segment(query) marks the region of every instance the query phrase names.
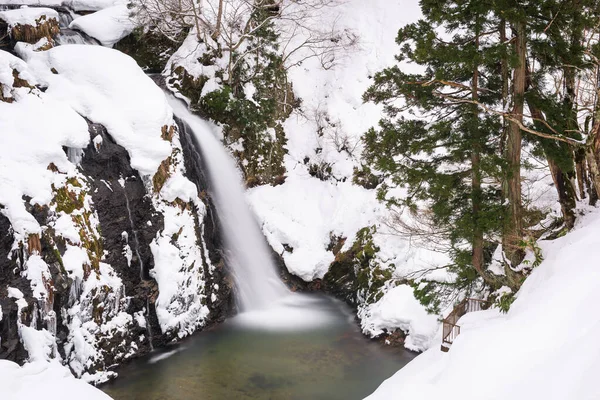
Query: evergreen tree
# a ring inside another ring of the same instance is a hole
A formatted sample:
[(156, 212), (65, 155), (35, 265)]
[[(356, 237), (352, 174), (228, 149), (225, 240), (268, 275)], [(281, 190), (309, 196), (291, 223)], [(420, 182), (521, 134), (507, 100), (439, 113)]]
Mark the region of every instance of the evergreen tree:
[[(598, 2), (594, 0), (543, 1), (539, 16), (530, 19), (533, 23), (532, 31), (530, 65), (528, 69), (528, 86), (526, 100), (536, 129), (547, 133), (560, 132), (566, 137), (581, 141), (582, 135), (579, 128), (576, 89), (577, 77), (584, 71), (595, 67), (585, 58), (584, 33), (597, 25), (598, 15)], [(584, 167), (585, 151), (582, 146), (575, 147), (566, 143), (544, 138), (532, 138), (538, 142), (546, 155), (561, 206), (565, 227), (570, 230), (574, 225), (577, 188), (582, 199), (586, 196), (584, 186), (587, 174)], [(547, 91), (549, 77), (560, 78), (562, 84), (559, 90)]]
[[(496, 289), (503, 281), (485, 270), (486, 246), (497, 238), (501, 231), (505, 215), (499, 185), (502, 162), (497, 150), (502, 131), (502, 124), (499, 115), (481, 112), (480, 105), (496, 106), (501, 101), (502, 81), (497, 73), (499, 54), (504, 49), (498, 45), (497, 36), (499, 21), (490, 17), (492, 2), (474, 1), (421, 1), (424, 19), (401, 29), (396, 39), (402, 50), (397, 59), (400, 64), (377, 73), (374, 84), (365, 95), (365, 99), (384, 104), (387, 117), (380, 122), (379, 129), (372, 129), (364, 135), (365, 156), (368, 166), (382, 174), (389, 183), (381, 188), (380, 196), (391, 207), (407, 207), (414, 211), (422, 207), (427, 209), (428, 234), (437, 235), (448, 241), (453, 262), (449, 267), (457, 276), (451, 285), (432, 282), (418, 289), (416, 294), (434, 308), (439, 304), (440, 296), (431, 296), (432, 291), (449, 295), (457, 290), (468, 291), (481, 289), (481, 282)], [(401, 199), (389, 196), (387, 191), (394, 186), (405, 187), (408, 195)], [(400, 66), (408, 62), (422, 66), (423, 73), (408, 73)]]
[[(400, 226), (408, 234), (428, 235), (430, 241), (440, 238), (450, 244), (449, 252), (453, 261), (449, 267), (456, 275), (453, 283), (426, 282), (416, 285), (416, 296), (433, 309), (458, 290), (466, 292), (485, 286), (492, 290), (506, 284), (515, 292), (524, 280), (523, 272), (515, 269), (523, 260), (525, 247), (531, 247), (539, 264), (541, 254), (527, 231), (521, 193), (521, 150), (523, 139), (537, 145), (546, 158), (557, 189), (566, 229), (574, 225), (577, 188), (583, 198), (588, 168), (592, 179), (589, 188), (600, 189), (599, 119), (589, 109), (586, 127), (582, 127), (576, 88), (581, 77), (599, 67), (598, 46), (591, 43), (598, 39), (599, 0), (545, 0), (533, 1), (511, 0), (421, 0), (424, 19), (400, 30), (397, 41), (401, 49), (397, 65), (376, 74), (374, 84), (365, 95), (365, 100), (384, 104), (386, 117), (364, 136), (366, 166), (360, 172), (375, 171), (386, 181), (380, 188), (380, 198), (392, 208), (408, 209), (426, 219), (412, 225), (401, 219)], [(505, 258), (503, 275), (494, 275), (485, 267), (491, 251), (500, 240)], [(398, 187), (406, 188), (406, 194), (400, 199), (389, 194)], [(411, 63), (420, 66), (422, 73), (408, 73), (407, 67)], [(553, 90), (548, 79), (561, 80), (561, 90)], [(588, 144), (584, 146), (582, 132), (589, 130)]]

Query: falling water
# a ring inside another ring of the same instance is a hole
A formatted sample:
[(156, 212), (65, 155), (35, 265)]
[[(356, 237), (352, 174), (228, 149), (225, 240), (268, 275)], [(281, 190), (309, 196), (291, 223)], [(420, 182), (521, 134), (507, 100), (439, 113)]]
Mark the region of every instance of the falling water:
[(144, 278), (144, 268), (143, 261), (140, 254), (139, 248), (140, 248), (137, 229), (136, 231), (135, 226), (133, 219), (130, 207), (130, 205), (125, 186), (126, 180), (122, 179), (121, 181), (123, 189), (124, 196), (126, 201), (126, 205), (128, 216), (134, 239), (134, 250), (140, 265), (140, 278), (143, 282)]
[(98, 41), (83, 33), (72, 29), (66, 28), (61, 28), (60, 33), (55, 37), (55, 41), (57, 45), (77, 44), (98, 45), (99, 43)]
[(153, 336), (151, 328), (150, 317), (150, 303), (149, 296), (146, 300), (146, 308), (144, 316), (145, 316), (146, 325), (146, 329), (148, 334), (149, 346), (151, 351), (154, 350), (153, 343)]
[(290, 293), (278, 276), (269, 250), (263, 235), (246, 202), (240, 174), (233, 160), (216, 137), (208, 124), (204, 121), (190, 113), (182, 102), (168, 96), (176, 115), (188, 125), (201, 149), (201, 154), (206, 158), (216, 208), (222, 227), (230, 265), (236, 282), (238, 303), (242, 311), (265, 309)]

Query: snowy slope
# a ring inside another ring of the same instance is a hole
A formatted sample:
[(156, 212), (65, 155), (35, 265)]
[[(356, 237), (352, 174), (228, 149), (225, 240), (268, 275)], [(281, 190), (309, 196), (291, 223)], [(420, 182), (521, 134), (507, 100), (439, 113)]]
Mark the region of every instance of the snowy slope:
[[(366, 226), (376, 226), (377, 230), (373, 238), (375, 244), (381, 249), (377, 256), (381, 265), (394, 265), (393, 278), (401, 279), (411, 272), (447, 263), (446, 256), (413, 246), (406, 240), (393, 234), (384, 222), (389, 218), (389, 211), (377, 201), (375, 191), (352, 184), (353, 168), (361, 165), (361, 137), (371, 126), (376, 126), (382, 114), (382, 107), (370, 103), (364, 104), (361, 97), (371, 83), (370, 77), (376, 72), (394, 63), (394, 57), (398, 50), (395, 40), (399, 28), (418, 19), (421, 15), (417, 0), (375, 0), (367, 2), (360, 0), (348, 0), (335, 7), (324, 9), (315, 24), (323, 26), (335, 26), (341, 31), (359, 33), (357, 44), (353, 49), (339, 51), (333, 68), (324, 70), (316, 57), (306, 60), (289, 71), (295, 94), (302, 101), (301, 108), (292, 114), (285, 124), (288, 152), (285, 161), (287, 179), (283, 185), (257, 187), (248, 191), (248, 200), (263, 226), (263, 231), (272, 247), (283, 256), (289, 270), (307, 281), (324, 276), (335, 257), (327, 248), (333, 235), (347, 238), (343, 250), (351, 247), (358, 231)], [(385, 295), (379, 302), (359, 311), (364, 333), (372, 336), (400, 328), (409, 334), (406, 346), (419, 351), (427, 348), (437, 329), (437, 317), (426, 314), (423, 307), (417, 303), (410, 289), (404, 285), (388, 295), (387, 291), (393, 287), (383, 288)], [(323, 181), (310, 176), (304, 159), (309, 159), (312, 164), (327, 164), (331, 166), (333, 178)], [(284, 252), (284, 245), (293, 248), (293, 252)], [(301, 52), (296, 58), (305, 56)]]
[(424, 399), (524, 399), (567, 399), (590, 400), (600, 398), (600, 386), (596, 383), (600, 372), (600, 314), (596, 311), (600, 300), (600, 211), (596, 209), (581, 218), (572, 232), (557, 240), (540, 243), (545, 260), (524, 283), (508, 314), (504, 315), (492, 310), (468, 314), (459, 321), (461, 333), (448, 353), (442, 353), (437, 346), (422, 354), (387, 381), (368, 399), (393, 399), (397, 398)]
[(111, 398), (99, 390), (81, 380), (74, 378), (68, 369), (57, 362), (46, 363), (42, 362), (25, 364), (21, 367), (15, 363), (5, 360), (0, 360), (0, 398), (7, 400), (43, 399), (50, 400), (76, 399), (97, 400), (107, 400)]

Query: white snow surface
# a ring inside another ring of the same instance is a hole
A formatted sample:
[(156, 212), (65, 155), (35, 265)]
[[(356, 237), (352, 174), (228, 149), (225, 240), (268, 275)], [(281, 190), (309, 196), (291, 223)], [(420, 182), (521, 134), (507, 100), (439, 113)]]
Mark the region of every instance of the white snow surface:
[(535, 269), (523, 285), (509, 312), (504, 314), (491, 310), (468, 314), (459, 321), (461, 332), (448, 353), (442, 353), (437, 345), (419, 356), (383, 384), (367, 399), (431, 399), (442, 398), (450, 400), (509, 399), (517, 400), (544, 399), (551, 400), (568, 399), (591, 400), (600, 398), (600, 386), (596, 383), (600, 372), (600, 344), (598, 337), (600, 322), (597, 306), (600, 302), (598, 258), (600, 260), (600, 210), (594, 208), (588, 215), (581, 217), (572, 232), (554, 241), (540, 242), (545, 261)]
[[(172, 113), (161, 90), (146, 76), (133, 59), (121, 52), (99, 46), (77, 45), (63, 45), (44, 52), (34, 52), (30, 46), (24, 43), (18, 43), (16, 48), (20, 55), (36, 73), (40, 81), (48, 86), (47, 94), (71, 106), (77, 113), (105, 126), (116, 142), (127, 149), (131, 158), (131, 166), (138, 170), (142, 176), (154, 175), (162, 161), (171, 154), (171, 145), (161, 138), (161, 126), (172, 124)], [(51, 72), (53, 67), (59, 74)]]
[(69, 370), (57, 361), (49, 362), (38, 362), (28, 363), (21, 367), (12, 361), (0, 360), (0, 397), (4, 400), (26, 400), (35, 399), (62, 400), (66, 398), (75, 399), (98, 400), (110, 400), (109, 396), (93, 386), (73, 377)]
[(36, 26), (37, 24), (36, 20), (44, 16), (48, 19), (54, 18), (58, 22), (59, 19), (58, 12), (50, 8), (38, 7), (25, 7), (17, 9), (4, 11), (0, 11), (0, 19), (6, 22), (10, 28), (19, 25), (27, 25)]
[(62, 147), (84, 148), (89, 140), (86, 123), (75, 111), (64, 102), (36, 89), (32, 90), (25, 87), (13, 88), (12, 70), (19, 71), (19, 78), (26, 79), (31, 85), (36, 84), (37, 80), (28, 66), (21, 60), (4, 51), (0, 51), (0, 85), (4, 95), (16, 99), (13, 103), (0, 102), (0, 203), (4, 206), (2, 212), (10, 221), (16, 235), (21, 236), (31, 233), (40, 233), (40, 227), (31, 214), (26, 211), (22, 196), (29, 196), (32, 204), (48, 204), (52, 198), (52, 185), (58, 177), (47, 168), (51, 162), (61, 171), (73, 174), (75, 166), (68, 161)]
[(111, 47), (120, 40), (131, 33), (136, 25), (130, 17), (130, 11), (125, 4), (119, 4), (117, 5), (103, 9), (94, 13), (79, 17), (71, 22), (70, 28), (79, 30), (96, 39), (104, 46)]
[(3, 0), (1, 4), (14, 5), (43, 6), (52, 6), (56, 7), (61, 6), (69, 7), (75, 11), (95, 11), (110, 7), (116, 4), (120, 4), (124, 0)]
[(389, 290), (378, 302), (363, 307), (359, 311), (362, 329), (371, 336), (376, 336), (386, 331), (392, 331), (398, 327), (406, 332), (405, 347), (411, 350), (420, 351), (429, 348), (439, 328), (438, 316), (428, 314), (420, 303), (415, 299), (412, 288), (407, 285), (399, 285)]

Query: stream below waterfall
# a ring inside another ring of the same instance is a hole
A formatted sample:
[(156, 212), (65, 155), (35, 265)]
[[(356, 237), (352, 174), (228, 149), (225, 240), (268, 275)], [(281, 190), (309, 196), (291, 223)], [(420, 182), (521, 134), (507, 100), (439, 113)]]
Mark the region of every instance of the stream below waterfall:
[(373, 392), (380, 384), (411, 360), (416, 355), (402, 348), (386, 347), (362, 335), (350, 309), (344, 304), (323, 295), (312, 296), (311, 307), (320, 315), (328, 316), (317, 326), (309, 329), (291, 330), (266, 330), (238, 323), (238, 318), (234, 318), (210, 330), (198, 333), (174, 346), (159, 350), (117, 369), (119, 376), (115, 381), (103, 385), (101, 389), (117, 400), (156, 400), (253, 399), (344, 400), (361, 399)]

